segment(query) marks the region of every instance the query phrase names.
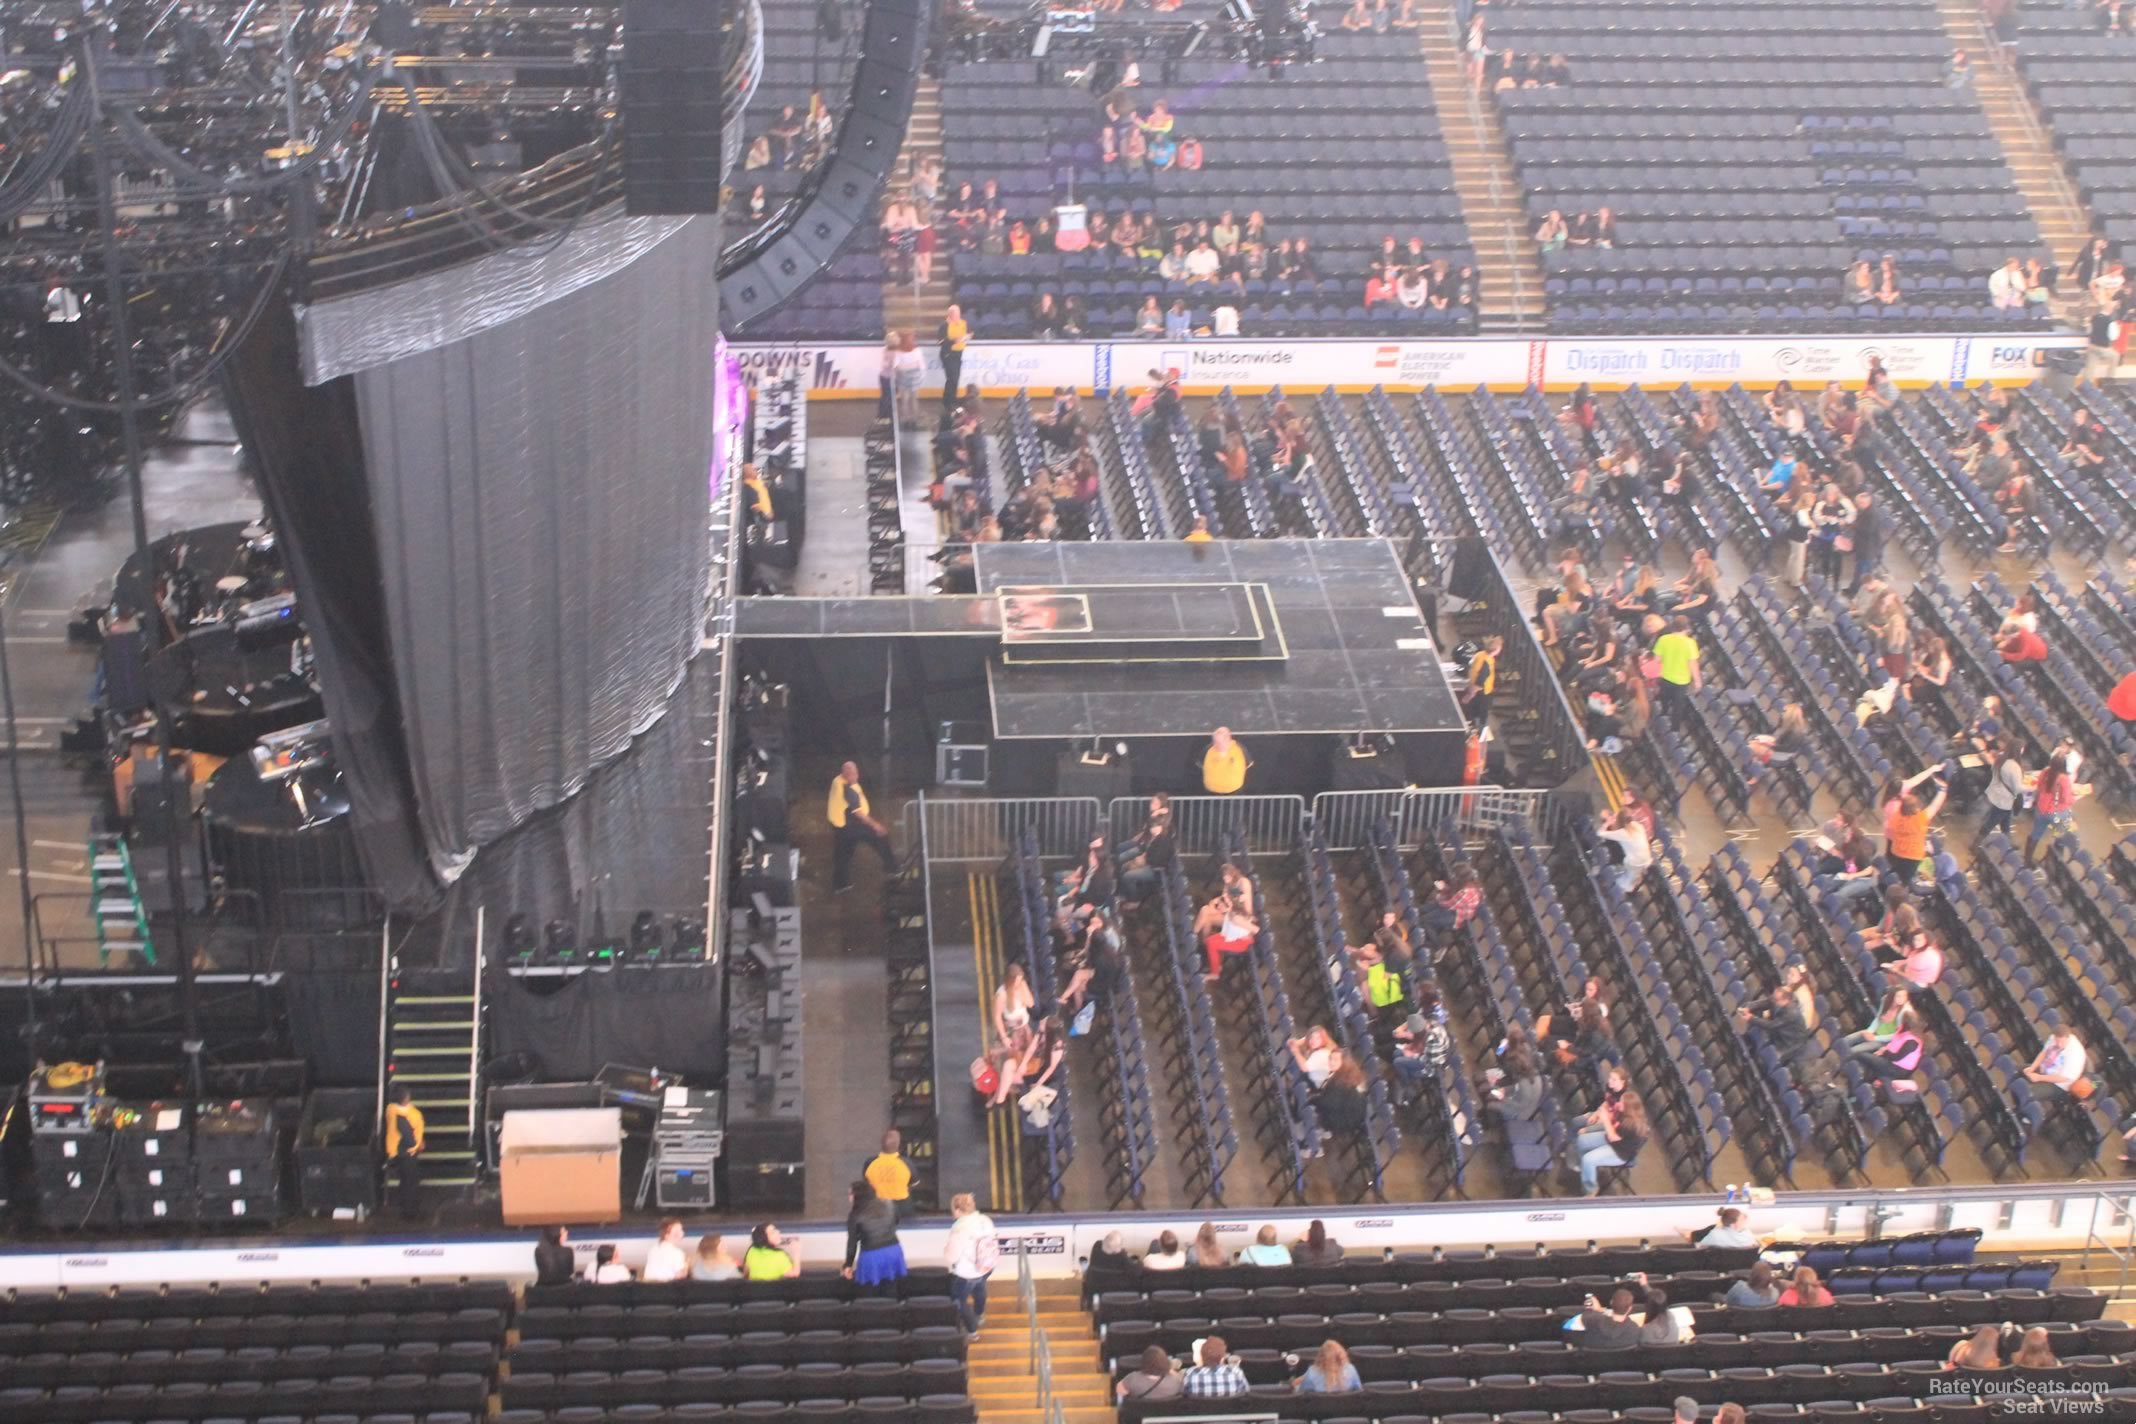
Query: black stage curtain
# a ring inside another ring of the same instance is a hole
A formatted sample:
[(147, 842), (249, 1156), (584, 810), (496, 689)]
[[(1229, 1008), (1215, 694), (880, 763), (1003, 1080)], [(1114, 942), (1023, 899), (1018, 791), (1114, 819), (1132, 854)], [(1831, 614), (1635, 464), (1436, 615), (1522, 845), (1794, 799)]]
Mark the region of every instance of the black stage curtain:
[(495, 1055), (527, 1054), (537, 1061), (542, 1082), (586, 1081), (607, 1062), (679, 1073), (699, 1082), (715, 1082), (725, 1073), (720, 970), (711, 964), (587, 972), (573, 977), (520, 979), (498, 973), (487, 996)]
[(297, 1054), (309, 1063), (313, 1087), (372, 1087), (378, 1082), (379, 987), (377, 970), (320, 969), (285, 972), (282, 987), (291, 1043)]
[(384, 581), (373, 524), (352, 378), (306, 388), (300, 380), (296, 328), (290, 309), (274, 304), (225, 368), (232, 419), (252, 463), (300, 597), (301, 611), (313, 644), (337, 758), (351, 802), (351, 822), (372, 888), (397, 908), (428, 909), (439, 895), (418, 837), (385, 611), (378, 592)]
[[(550, 296), (507, 320), (358, 371), (355, 381), (388, 626), (422, 839), (435, 875), (451, 884), (481, 849), (575, 795), (659, 719), (705, 635), (715, 303), (709, 277), (714, 227), (689, 227), (596, 281)], [(357, 300), (396, 310), (401, 298), (391, 290)]]

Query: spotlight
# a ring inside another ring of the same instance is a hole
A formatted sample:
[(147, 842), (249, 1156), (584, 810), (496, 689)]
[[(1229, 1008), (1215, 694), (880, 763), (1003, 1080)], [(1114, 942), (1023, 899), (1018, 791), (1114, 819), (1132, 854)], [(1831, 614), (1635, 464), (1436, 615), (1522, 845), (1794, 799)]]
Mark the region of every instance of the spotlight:
[(526, 960), (532, 958), (538, 947), (533, 925), (525, 913), (517, 912), (508, 917), (503, 930), (503, 949), (507, 957), (518, 960)]
[(558, 963), (568, 963), (576, 958), (578, 947), (574, 933), (566, 921), (560, 918), (548, 920), (544, 928), (544, 949), (547, 956)]
[(641, 910), (634, 919), (630, 931), (630, 948), (633, 953), (640, 956), (656, 955), (660, 949), (661, 935), (658, 917), (651, 910)]
[(703, 924), (689, 917), (679, 917), (672, 921), (670, 929), (672, 950), (677, 958), (701, 957), (706, 944), (705, 928)]

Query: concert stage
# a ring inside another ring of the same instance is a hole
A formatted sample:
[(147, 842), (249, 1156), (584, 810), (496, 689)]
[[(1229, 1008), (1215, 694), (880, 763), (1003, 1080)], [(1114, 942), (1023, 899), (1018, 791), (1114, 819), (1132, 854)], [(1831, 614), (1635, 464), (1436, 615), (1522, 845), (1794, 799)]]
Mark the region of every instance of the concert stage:
[(894, 713), (914, 719), (907, 739), (933, 745), (946, 722), (983, 724), (991, 746), (990, 791), (1041, 796), (1061, 792), (1066, 755), (1081, 744), (1125, 742), (1134, 789), (1191, 789), (1190, 759), (1218, 725), (1249, 741), (1256, 765), (1247, 790), (1309, 794), (1328, 788), (1341, 746), (1363, 735), (1391, 739), (1406, 783), (1442, 787), (1459, 782), (1467, 733), (1440, 652), (1393, 546), (1383, 539), (1138, 543), (1023, 543), (976, 547), (977, 596), (832, 599), (750, 598), (736, 603), (736, 631), (786, 679), (839, 689), (890, 678)]

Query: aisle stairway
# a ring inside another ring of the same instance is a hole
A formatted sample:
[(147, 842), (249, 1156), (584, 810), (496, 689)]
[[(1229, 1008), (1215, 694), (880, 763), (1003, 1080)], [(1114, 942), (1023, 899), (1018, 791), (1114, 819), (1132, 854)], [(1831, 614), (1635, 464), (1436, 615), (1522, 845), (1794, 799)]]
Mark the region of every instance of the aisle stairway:
[[(2067, 274), (2096, 225), (2061, 160), (2046, 127), (1999, 43), (1990, 39), (1977, 0), (1937, 0), (1953, 48), (1968, 53), (1975, 92), (2013, 170), (2021, 192), (2063, 272)], [(2081, 325), (2089, 314), (2081, 294), (2067, 284), (2055, 303), (2055, 315), (2064, 322)]]
[[(977, 1409), (979, 1424), (1052, 1424), (1039, 1406), (1036, 1377), (1031, 1368), (1032, 1344), (1030, 1325), (1017, 1300), (1016, 1276), (1005, 1263), (990, 1285), (989, 1315), (979, 1341), (968, 1348), (969, 1387)], [(1038, 1326), (1047, 1335), (1052, 1361), (1053, 1396), (1063, 1410), (1062, 1424), (1114, 1424), (1109, 1377), (1100, 1369), (1093, 1321), (1080, 1304), (1078, 1281), (1065, 1278), (1037, 1281)]]
[(1479, 289), (1478, 328), (1485, 335), (1541, 328), (1543, 314), (1542, 271), (1539, 255), (1528, 230), (1518, 179), (1512, 167), (1495, 105), (1471, 90), (1456, 43), (1453, 7), (1448, 0), (1429, 0), (1418, 8), (1421, 45), (1465, 220), (1475, 252)]
[(453, 1191), (474, 1183), (476, 1172), (473, 1108), (476, 1088), (473, 1079), (479, 1013), (471, 973), (466, 970), (427, 970), (396, 973), (389, 988), (386, 1088), (388, 1102), (399, 1085), (407, 1085), (425, 1120), (425, 1146), (419, 1162), (424, 1187)]
[[(950, 294), (947, 254), (938, 246), (930, 281), (916, 290), (912, 283), (896, 283), (887, 273), (883, 289), (885, 330), (891, 332), (913, 330), (923, 348), (932, 344)], [(931, 157), (939, 163), (943, 155), (938, 81), (924, 73), (918, 81), (911, 116), (899, 157), (888, 185), (890, 193), (908, 187), (920, 160)]]

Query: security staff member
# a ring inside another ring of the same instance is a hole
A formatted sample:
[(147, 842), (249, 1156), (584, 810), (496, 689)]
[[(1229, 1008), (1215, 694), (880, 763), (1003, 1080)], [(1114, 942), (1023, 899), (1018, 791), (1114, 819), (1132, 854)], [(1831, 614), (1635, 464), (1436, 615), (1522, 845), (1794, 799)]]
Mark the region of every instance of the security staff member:
[(774, 521), (774, 505), (766, 482), (754, 464), (745, 463), (742, 468), (742, 483), (750, 516), (768, 524)]
[(1491, 635), (1473, 658), (1467, 672), (1468, 687), (1459, 700), (1473, 733), (1480, 733), (1487, 723), (1496, 683), (1498, 659), (1505, 646), (1502, 635)]
[(413, 1220), (420, 1215), (420, 1173), (417, 1160), (423, 1148), (425, 1136), (424, 1115), (414, 1104), (412, 1090), (404, 1085), (396, 1089), (394, 1100), (385, 1111), (384, 1158), (394, 1181), (396, 1208), (403, 1218)]
[(870, 813), (869, 801), (860, 783), (860, 775), (856, 762), (846, 761), (831, 786), (825, 813), (834, 833), (832, 880), (834, 893), (850, 888), (851, 862), (856, 845), (867, 844), (879, 855), (886, 873), (894, 868), (894, 853), (886, 829)]
[(912, 1169), (901, 1154), (901, 1135), (895, 1128), (884, 1132), (880, 1153), (866, 1163), (862, 1176), (875, 1189), (878, 1199), (891, 1203), (901, 1221), (913, 1215), (915, 1208), (910, 1196)]
[(939, 352), (944, 375), (941, 404), (945, 413), (954, 407), (962, 390), (961, 379), (962, 358), (969, 339), (969, 325), (962, 316), (960, 307), (952, 302), (946, 309), (940, 332)]
[(1200, 761), (1204, 790), (1212, 795), (1227, 795), (1239, 792), (1253, 763), (1242, 744), (1236, 741), (1227, 727), (1217, 727)]

